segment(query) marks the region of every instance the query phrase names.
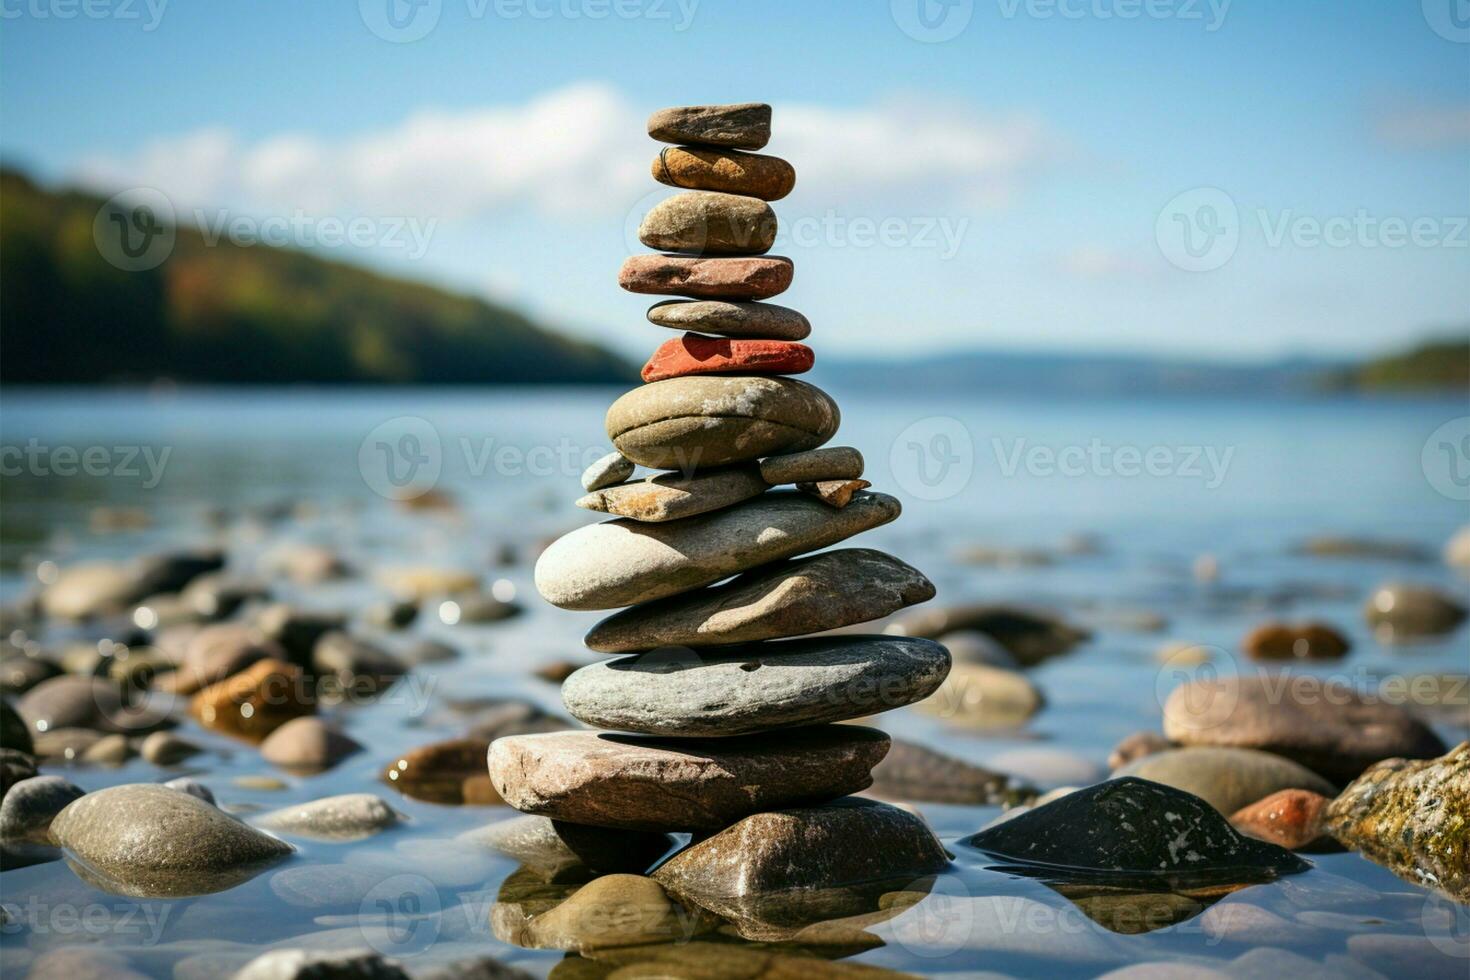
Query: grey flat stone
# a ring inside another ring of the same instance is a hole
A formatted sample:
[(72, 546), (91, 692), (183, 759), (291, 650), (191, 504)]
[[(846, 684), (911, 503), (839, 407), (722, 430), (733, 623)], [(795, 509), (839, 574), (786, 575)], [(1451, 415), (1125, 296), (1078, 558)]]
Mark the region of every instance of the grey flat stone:
[(811, 325), (807, 318), (796, 310), (770, 303), (717, 300), (672, 300), (659, 303), (649, 308), (646, 315), (651, 323), (668, 328), (727, 337), (801, 341), (810, 335)]
[(647, 524), (624, 519), (583, 527), (560, 538), (544, 551), (535, 565), (535, 583), (544, 599), (562, 608), (582, 610), (615, 608), (663, 598), (710, 584), (759, 565), (827, 547), (853, 535), (894, 520), (902, 509), (897, 499), (883, 494), (861, 493), (846, 508), (834, 509), (799, 492), (770, 492), (748, 502), (713, 513), (660, 524)]
[(262, 827), (290, 834), (329, 840), (354, 840), (371, 836), (398, 822), (400, 815), (382, 799), (372, 794), (357, 793), (329, 797), (287, 807), (265, 814), (255, 821)]
[(847, 636), (762, 643), (709, 652), (671, 649), (590, 665), (577, 671), (563, 684), (562, 695), (570, 714), (587, 724), (615, 730), (678, 737), (721, 737), (847, 720), (901, 707), (929, 696), (942, 682), (950, 667), (948, 651), (930, 640), (878, 636)]
[(888, 750), (889, 738), (881, 731), (850, 725), (800, 729), (768, 735), (712, 740), (677, 740), (581, 731), (507, 737), (492, 743), (488, 756), (490, 779), (507, 804), (525, 812), (581, 824), (643, 830), (718, 830), (751, 813), (830, 800), (868, 787), (871, 770)]
[(584, 641), (590, 649), (608, 653), (633, 652), (665, 646), (708, 646), (804, 635), (870, 621), (934, 597), (934, 586), (921, 572), (898, 559), (871, 549), (842, 549), (756, 568), (724, 584), (633, 607), (616, 614), (593, 627)]
[(804, 452), (767, 457), (760, 462), (760, 473), (768, 484), (777, 485), (836, 480), (852, 480), (862, 477), (864, 470), (864, 459), (857, 449), (850, 447), (825, 447)]
[(95, 873), (90, 877), (114, 891), (132, 895), (170, 895), (197, 894), (230, 887), (293, 850), (290, 846), (240, 822), (194, 796), (158, 784), (127, 784), (92, 792), (70, 803), (51, 823), (51, 836)]
[(617, 449), (634, 462), (654, 469), (678, 469), (688, 471), (817, 448), (834, 436), (841, 420), (837, 404), (820, 388), (792, 378), (750, 375), (690, 375), (646, 384), (623, 395), (608, 408), (605, 430)]
[(689, 478), (678, 472), (655, 474), (644, 480), (610, 487), (592, 492), (576, 501), (578, 507), (644, 522), (663, 522), (705, 513), (724, 508), (759, 495), (769, 488), (754, 466), (747, 466), (698, 472)]
[(617, 452), (612, 452), (593, 463), (582, 473), (581, 482), (584, 490), (590, 492), (620, 483), (631, 477), (636, 465)]

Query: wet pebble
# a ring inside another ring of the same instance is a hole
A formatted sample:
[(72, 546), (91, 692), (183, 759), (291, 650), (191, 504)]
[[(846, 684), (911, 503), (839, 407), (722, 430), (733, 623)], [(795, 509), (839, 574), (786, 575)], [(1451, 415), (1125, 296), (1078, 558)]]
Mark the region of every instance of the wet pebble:
[(84, 791), (66, 779), (55, 775), (39, 775), (14, 783), (0, 801), (0, 838), (10, 839), (32, 837), (43, 837), (55, 816), (70, 803), (84, 795)]
[(270, 763), (286, 768), (305, 770), (320, 770), (332, 767), (348, 756), (363, 749), (358, 742), (313, 715), (286, 722), (267, 736), (260, 746), (261, 757)]
[(261, 816), (255, 821), (258, 825), (279, 832), (327, 840), (357, 840), (372, 836), (397, 823), (402, 816), (378, 796), (366, 793), (355, 793), (324, 798), (283, 808)]

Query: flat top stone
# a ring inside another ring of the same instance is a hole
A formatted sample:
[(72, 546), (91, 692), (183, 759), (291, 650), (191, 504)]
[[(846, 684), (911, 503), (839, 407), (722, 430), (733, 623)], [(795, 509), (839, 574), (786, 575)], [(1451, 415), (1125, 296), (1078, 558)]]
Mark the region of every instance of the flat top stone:
[(776, 304), (719, 300), (669, 300), (650, 307), (646, 315), (651, 323), (670, 328), (724, 336), (795, 340), (805, 339), (812, 332), (808, 319), (797, 311)]
[(507, 803), (522, 811), (582, 824), (644, 830), (715, 830), (753, 812), (826, 800), (865, 788), (871, 782), (870, 771), (888, 749), (888, 736), (877, 730), (849, 725), (799, 729), (770, 735), (714, 740), (675, 740), (582, 731), (507, 737), (493, 742), (487, 758), (491, 780)]
[(783, 340), (718, 338), (687, 333), (682, 337), (667, 341), (654, 351), (642, 370), (641, 376), (646, 383), (677, 377), (708, 374), (756, 374), (787, 375), (804, 373), (814, 364), (814, 351), (802, 344)]
[(948, 651), (934, 641), (876, 636), (846, 636), (758, 643), (699, 653), (677, 647), (588, 666), (574, 673), (563, 685), (562, 697), (571, 715), (590, 725), (617, 730), (680, 737), (718, 737), (742, 735), (773, 729), (841, 721), (890, 710), (925, 698), (939, 686), (950, 668)]
[(659, 599), (703, 586), (763, 564), (822, 548), (897, 518), (902, 507), (896, 498), (876, 493), (859, 493), (846, 508), (836, 510), (799, 492), (772, 492), (721, 511), (659, 524), (641, 523), (625, 519), (587, 526), (566, 534), (543, 551), (535, 566), (535, 584), (545, 600), (564, 609), (606, 609)]
[(671, 107), (659, 110), (649, 117), (647, 127), (650, 138), (669, 143), (691, 143), (735, 147), (754, 150), (764, 147), (770, 140), (772, 108), (763, 102), (738, 104)]
[(821, 448), (799, 453), (768, 457), (760, 462), (760, 474), (770, 485), (777, 485), (834, 480), (855, 480), (864, 474), (864, 458), (856, 448), (839, 446)]
[(601, 489), (578, 499), (576, 505), (585, 509), (612, 514), (643, 522), (662, 522), (705, 513), (727, 507), (765, 492), (768, 488), (754, 466), (703, 471), (689, 477), (677, 472), (655, 474), (645, 480)]
[(625, 260), (619, 272), (619, 285), (627, 291), (646, 294), (680, 295), (701, 298), (743, 301), (768, 299), (789, 289), (794, 276), (794, 266), (790, 258), (779, 256), (732, 257), (710, 257), (675, 255), (634, 255)]
[(606, 653), (633, 652), (667, 646), (707, 646), (797, 636), (843, 627), (887, 616), (898, 609), (933, 598), (934, 586), (921, 572), (896, 558), (872, 549), (842, 549), (756, 568), (727, 583), (644, 604), (617, 613), (593, 627), (584, 640), (589, 648)]
[(963, 843), (1024, 866), (1036, 867), (1052, 880), (1070, 880), (1091, 875), (1184, 878), (1191, 884), (1236, 883), (1307, 870), (1307, 863), (1279, 846), (1240, 835), (1222, 814), (1200, 798), (1168, 786), (1126, 776), (1075, 791), (965, 839)]
[(1172, 692), (1164, 707), (1164, 734), (1172, 740), (1187, 745), (1258, 749), (1289, 758), (1336, 782), (1348, 782), (1374, 762), (1393, 757), (1432, 758), (1444, 752), (1446, 747), (1436, 734), (1403, 706), (1345, 684), (1328, 682), (1310, 675), (1268, 677), (1254, 674), (1188, 682)]

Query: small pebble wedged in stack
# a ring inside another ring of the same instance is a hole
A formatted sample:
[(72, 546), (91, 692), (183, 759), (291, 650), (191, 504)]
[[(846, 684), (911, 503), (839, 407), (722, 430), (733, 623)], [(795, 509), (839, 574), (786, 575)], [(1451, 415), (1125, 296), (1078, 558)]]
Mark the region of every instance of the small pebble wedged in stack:
[[(758, 814), (784, 813), (782, 826), (811, 827), (869, 849), (860, 874), (870, 880), (912, 878), (940, 871), (948, 859), (921, 820), (891, 806), (839, 799), (866, 788), (890, 744), (886, 733), (840, 723), (923, 700), (937, 689), (951, 669), (948, 650), (931, 640), (877, 635), (809, 636), (877, 619), (933, 597), (935, 588), (922, 573), (893, 556), (861, 547), (813, 553), (897, 518), (901, 507), (892, 496), (868, 491), (858, 449), (827, 446), (841, 423), (837, 404), (824, 391), (792, 377), (813, 365), (809, 321), (798, 312), (761, 301), (785, 291), (794, 273), (790, 259), (765, 255), (777, 238), (777, 218), (769, 203), (791, 192), (796, 171), (782, 159), (754, 153), (771, 139), (769, 105), (666, 108), (649, 119), (649, 136), (669, 144), (651, 164), (654, 179), (681, 190), (648, 212), (639, 239), (662, 254), (629, 257), (618, 278), (627, 291), (682, 298), (660, 301), (647, 312), (651, 324), (687, 332), (658, 346), (643, 372), (645, 384), (620, 397), (607, 412), (606, 429), (617, 451), (585, 472), (579, 506), (617, 518), (571, 532), (549, 546), (536, 563), (535, 582), (544, 599), (564, 609), (620, 610), (592, 628), (586, 639), (593, 651), (624, 656), (577, 670), (564, 682), (563, 699), (574, 718), (605, 730), (523, 735), (496, 739), (489, 751), (490, 778), (505, 801), (521, 811), (608, 830), (722, 832)], [(700, 843), (681, 852), (669, 889), (706, 908), (745, 898), (743, 881), (797, 889), (842, 887), (843, 862), (818, 853), (779, 872), (757, 864), (698, 875)], [(636, 466), (661, 471), (634, 479)]]

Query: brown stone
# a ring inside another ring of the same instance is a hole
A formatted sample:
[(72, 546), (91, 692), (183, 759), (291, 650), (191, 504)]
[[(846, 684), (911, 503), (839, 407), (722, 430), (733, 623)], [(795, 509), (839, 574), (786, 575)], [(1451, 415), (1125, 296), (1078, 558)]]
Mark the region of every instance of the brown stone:
[(642, 522), (662, 522), (709, 512), (727, 507), (765, 492), (769, 488), (753, 466), (703, 471), (688, 478), (677, 471), (657, 474), (644, 480), (598, 490), (577, 500), (576, 506)]
[(1250, 836), (1273, 843), (1291, 850), (1305, 850), (1318, 842), (1325, 833), (1324, 822), (1327, 808), (1331, 802), (1328, 798), (1308, 790), (1286, 789), (1275, 793), (1234, 813), (1229, 819), (1237, 830)]
[(1253, 629), (1242, 642), (1243, 651), (1254, 660), (1286, 660), (1303, 659), (1310, 660), (1339, 659), (1348, 653), (1351, 644), (1338, 630), (1326, 624), (1311, 622), (1298, 624), (1278, 623), (1267, 623)]
[(1108, 758), (1109, 770), (1115, 770), (1146, 756), (1170, 749), (1174, 745), (1160, 733), (1149, 731), (1140, 731), (1128, 736), (1115, 745)]
[(1258, 749), (1291, 759), (1338, 783), (1346, 783), (1374, 763), (1390, 757), (1429, 758), (1442, 754), (1446, 748), (1436, 734), (1385, 693), (1363, 693), (1345, 684), (1306, 675), (1272, 677), (1244, 676), (1188, 682), (1172, 692), (1164, 707), (1164, 735), (1183, 745)]
[(761, 103), (669, 107), (658, 111), (649, 116), (647, 131), (653, 139), (669, 143), (690, 143), (755, 150), (764, 147), (771, 137), (771, 105)]
[(255, 740), (261, 739), (291, 719), (315, 712), (315, 698), (300, 668), (276, 659), (264, 659), (256, 662), (238, 674), (204, 688), (195, 695), (190, 704), (190, 713), (205, 726)]
[(477, 738), (459, 738), (433, 743), (408, 751), (387, 766), (382, 778), (410, 798), (436, 803), (458, 805), (497, 805), (503, 802), (485, 771), (485, 758), (491, 742)]
[(506, 802), (521, 811), (582, 824), (641, 830), (717, 830), (750, 813), (829, 800), (868, 787), (871, 770), (887, 751), (889, 740), (885, 733), (857, 726), (826, 726), (738, 738), (679, 740), (578, 731), (501, 738), (491, 745), (488, 758), (490, 779)]
[(673, 255), (636, 255), (626, 259), (619, 273), (619, 286), (633, 293), (684, 296), (697, 298), (745, 301), (767, 299), (783, 292), (791, 286), (795, 267), (789, 258), (777, 256), (711, 258)]
[(918, 879), (938, 874), (949, 865), (948, 854), (921, 819), (899, 808), (871, 800), (845, 799), (827, 805), (756, 813), (693, 845), (668, 860), (652, 875), (673, 895), (734, 921), (746, 938), (784, 938), (785, 932), (818, 920), (873, 911), (882, 892), (909, 887)]
[(238, 623), (223, 623), (203, 627), (186, 644), (179, 668), (165, 679), (161, 677), (158, 687), (182, 695), (191, 695), (207, 685), (216, 683), (238, 673), (261, 659), (286, 660), (286, 654), (279, 646), (248, 626)]
[(648, 247), (662, 251), (711, 255), (758, 255), (767, 252), (775, 242), (778, 224), (776, 216), (768, 204), (750, 196), (702, 191), (690, 191), (669, 197), (653, 207), (643, 218), (638, 231), (639, 240)]
[(651, 171), (656, 180), (670, 186), (748, 195), (770, 201), (782, 199), (794, 188), (796, 173), (790, 163), (777, 157), (731, 150), (671, 146), (663, 148), (653, 161)]
[(869, 488), (871, 484), (862, 478), (852, 480), (831, 480), (797, 484), (798, 489), (814, 496), (830, 506), (841, 509), (847, 505), (855, 492)]

